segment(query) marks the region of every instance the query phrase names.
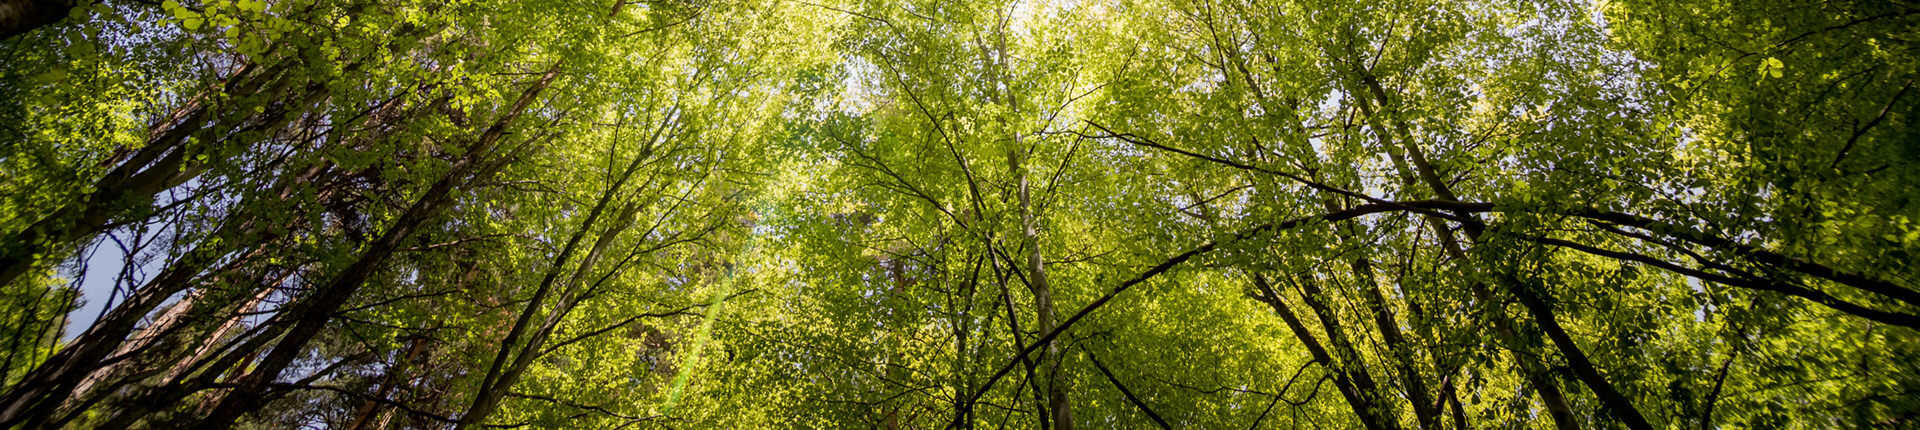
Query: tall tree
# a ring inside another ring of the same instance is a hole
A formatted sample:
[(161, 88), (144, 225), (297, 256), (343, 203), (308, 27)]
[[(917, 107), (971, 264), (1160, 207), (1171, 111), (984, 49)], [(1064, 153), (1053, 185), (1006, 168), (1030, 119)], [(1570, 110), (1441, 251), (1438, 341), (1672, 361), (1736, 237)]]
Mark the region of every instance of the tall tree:
[(863, 0), (703, 1), (113, 0), (0, 3), (0, 424), (3, 428), (792, 428), (1528, 428), (1909, 427), (1920, 417), (1920, 286), (1913, 136), (1916, 8), (1900, 2), (1380, 1), (1129, 0), (1120, 2)]

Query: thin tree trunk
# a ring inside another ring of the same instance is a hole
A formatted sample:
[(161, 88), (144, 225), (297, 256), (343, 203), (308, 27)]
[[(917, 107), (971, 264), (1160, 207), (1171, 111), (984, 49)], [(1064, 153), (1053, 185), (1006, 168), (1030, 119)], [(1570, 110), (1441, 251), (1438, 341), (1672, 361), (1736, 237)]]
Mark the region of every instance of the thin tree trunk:
[[(215, 141), (207, 133), (241, 128), (251, 119), (256, 119), (250, 130), (284, 122), (291, 114), (302, 112), (328, 95), (323, 85), (310, 85), (303, 95), (290, 98), (305, 103), (280, 105), (257, 116), (247, 103), (217, 118), (203, 101), (179, 116), (180, 121), (164, 121), (153, 126), (153, 130), (161, 130), (90, 187), (93, 191), (73, 203), (51, 210), (22, 230), (0, 240), (0, 285), (8, 285), (38, 266), (53, 253), (100, 232), (113, 221), (134, 208), (148, 206), (156, 194), (184, 183), (208, 169), (205, 163), (192, 161), (191, 137), (201, 134), (199, 141)], [(262, 70), (253, 66), (242, 67), (219, 88), (223, 93), (245, 95), (258, 102), (269, 101), (292, 85), (294, 77), (282, 66)], [(0, 427), (14, 422), (10, 406), (6, 412), (0, 412)]]
[[(1404, 149), (1411, 160), (1414, 176), (1424, 183), (1441, 201), (1458, 201), (1458, 197), (1441, 177), (1419, 146), (1411, 142), (1412, 136), (1405, 123), (1396, 123), (1397, 128), (1392, 131), (1382, 126), (1370, 104), (1362, 97), (1357, 103), (1381, 144), (1389, 153), (1405, 179), (1408, 164), (1394, 148)], [(1577, 429), (1578, 425), (1563, 394), (1544, 371), (1544, 367), (1525, 353), (1515, 353), (1517, 359), (1522, 361), (1523, 370), (1536, 388), (1559, 430)], [(1394, 102), (1370, 70), (1361, 69), (1357, 71), (1363, 88), (1385, 109), (1395, 109)], [(1434, 221), (1448, 252), (1463, 262), (1470, 261), (1446, 228), (1440, 227), (1439, 220)], [(1529, 307), (1529, 313), (1538, 325), (1544, 326), (1553, 316), (1550, 309), (1536, 309)], [(1484, 303), (1491, 303), (1492, 295), (1483, 285), (1476, 283), (1474, 294)], [(1464, 233), (1472, 240), (1478, 242), (1480, 234), (1476, 223), (1469, 223)], [(1537, 351), (1536, 345), (1524, 345), (1521, 351)], [(1504, 316), (1497, 317), (1497, 325), (1502, 326), (1508, 321)], [(1498, 327), (1508, 334), (1514, 331), (1509, 327)], [(1591, 388), (1593, 381), (1582, 378)], [(1461, 211), (1460, 216), (1476, 218)], [(1637, 419), (1638, 411), (1633, 409), (1632, 413)], [(1393, 139), (1396, 134), (1403, 139)], [(1518, 339), (1513, 336), (1505, 336), (1510, 339)]]
[(245, 316), (256, 310), (275, 290), (274, 288), (260, 288), (216, 329), (206, 335), (200, 343), (186, 359), (176, 362), (163, 377), (162, 384), (169, 384), (178, 383), (195, 364), (205, 359), (221, 341), (236, 328), (240, 327)]
[(563, 297), (545, 322), (518, 352), (518, 358), (514, 356), (519, 340), (547, 303), (546, 297), (557, 287), (563, 289), (578, 285), (600, 258), (615, 238), (629, 226), (639, 206), (630, 203), (613, 216), (615, 224), (597, 237), (588, 254), (581, 261), (570, 277), (561, 284), (559, 277), (582, 241), (590, 234), (615, 198), (623, 193), (626, 185), (652, 155), (651, 143), (661, 138), (660, 134), (670, 126), (663, 123), (648, 140), (648, 145), (624, 167), (620, 175), (600, 196), (586, 218), (548, 268), (530, 300), (502, 341), (502, 348), (494, 357), (472, 402), (456, 426), (457, 430), (482, 424), (509, 392), (519, 376), (537, 355), (553, 328), (571, 305), (571, 300)]
[[(1026, 382), (1024, 386), (1032, 388), (1035, 407), (1041, 412), (1038, 416), (1038, 422), (1042, 430), (1050, 430), (1051, 413), (1047, 412), (1047, 400), (1044, 387), (1038, 376), (1038, 365), (1026, 355), (1019, 355), (1018, 359), (1026, 373)], [(1016, 347), (1025, 345), (1024, 335), (1018, 320), (1018, 315), (1012, 303), (1010, 291), (1007, 286), (1009, 280), (1006, 271), (1000, 267), (1000, 259), (989, 256), (994, 271), (1001, 289), (1000, 294), (1007, 316), (1007, 321), (1010, 333)], [(964, 411), (970, 411), (963, 402), (962, 406)], [(987, 249), (991, 249), (991, 243)]]
[(1377, 397), (1371, 394), (1372, 379), (1362, 370), (1350, 369), (1336, 360), (1308, 329), (1296, 314), (1287, 307), (1282, 296), (1270, 286), (1262, 274), (1254, 274), (1253, 279), (1262, 296), (1256, 296), (1275, 310), (1316, 361), (1332, 372), (1335, 385), (1368, 430), (1399, 430), (1398, 422), (1376, 401)]
[[(1022, 221), (1022, 238), (1027, 251), (1028, 284), (1035, 298), (1037, 313), (1037, 329), (1042, 333), (1051, 332), (1055, 327), (1055, 306), (1038, 238), (1038, 216), (1031, 202), (1029, 174), (1018, 154), (1009, 154), (1016, 160), (1014, 168), (1018, 179), (1018, 189)], [(1063, 357), (1057, 341), (1049, 341), (1040, 359), (1047, 383), (1048, 408), (1052, 414), (1053, 430), (1072, 430), (1074, 426), (1071, 405), (1068, 395), (1066, 374), (1062, 367)]]
[[(141, 320), (175, 294), (190, 287), (199, 274), (229, 250), (200, 248), (190, 251), (136, 291), (129, 299), (113, 309), (12, 388), (0, 400), (7, 408), (0, 415), (0, 428), (24, 422), (29, 429), (50, 418), (59, 404), (84, 393), (79, 387), (87, 376), (113, 364), (102, 362), (118, 351), (132, 351), (144, 346), (145, 341), (134, 340), (142, 345), (122, 349), (122, 343), (128, 341)], [(229, 238), (273, 230), (253, 221), (226, 224), (208, 237)], [(283, 200), (297, 187), (308, 183), (326, 169), (317, 167), (281, 183)], [(175, 327), (173, 319), (164, 315), (148, 326), (156, 336)], [(231, 267), (250, 257), (243, 256), (224, 267)], [(271, 234), (262, 243), (269, 242), (278, 234)]]
[(415, 231), (450, 202), (452, 191), (472, 175), (485, 172), (480, 167), (513, 122), (558, 75), (560, 65), (556, 63), (509, 107), (502, 116), (464, 151), (465, 155), (425, 192), (352, 264), (343, 270), (338, 277), (321, 287), (311, 296), (294, 304), (280, 315), (289, 318), (280, 322), (290, 326), (283, 339), (268, 352), (255, 369), (240, 378), (237, 385), (198, 426), (216, 428), (230, 427), (241, 416), (262, 406), (264, 389), (287, 367), (304, 352), (307, 344), (320, 333), (337, 309), (344, 305), (373, 274), (383, 267), (388, 257), (395, 253)]
[(1369, 307), (1382, 338), (1394, 360), (1420, 426), (1424, 429), (1438, 430), (1440, 425), (1440, 411), (1434, 402), (1414, 360), (1412, 347), (1398, 325), (1398, 319), (1379, 288), (1370, 262), (1364, 258), (1350, 259), (1350, 267), (1358, 277), (1358, 288), (1362, 290), (1365, 305)]
[[(1393, 309), (1380, 291), (1373, 267), (1364, 252), (1348, 260), (1349, 267), (1356, 278), (1356, 287), (1360, 292), (1378, 330), (1392, 357), (1421, 429), (1437, 430), (1439, 425), (1439, 411), (1413, 359), (1414, 351), (1399, 326), (1398, 319)], [(1341, 223), (1339, 228), (1345, 233), (1343, 237), (1354, 238), (1364, 237), (1361, 230), (1353, 223)], [(1334, 198), (1328, 197), (1322, 201), (1329, 213), (1344, 209)]]
[(1515, 285), (1515, 294), (1532, 315), (1568, 362), (1574, 372), (1595, 394), (1607, 409), (1631, 429), (1640, 430), (1652, 430), (1650, 424), (1626, 396), (1616, 390), (1603, 376), (1559, 323), (1546, 302), (1527, 286), (1510, 279)]
[[(1564, 393), (1546, 367), (1532, 352), (1521, 352), (1521, 348), (1509, 347), (1525, 378), (1538, 394), (1543, 405), (1558, 430), (1579, 430), (1579, 424)], [(1502, 326), (1500, 330), (1502, 336), (1513, 336), (1512, 328)], [(1537, 344), (1528, 344), (1526, 350), (1537, 351)]]
[[(1020, 354), (1017, 358), (1026, 374), (1022, 388), (1031, 388), (1034, 407), (1039, 412), (1035, 415), (1038, 426), (1043, 430), (1051, 430), (1052, 420), (1045, 380), (1040, 376), (1044, 372), (1036, 361), (1038, 358)], [(1001, 259), (990, 255), (991, 266), (996, 277), (997, 283), (1000, 287), (1000, 295), (1006, 312), (1008, 328), (1016, 348), (1026, 345), (1024, 338), (1024, 331), (1020, 325), (1018, 315), (1012, 302), (1011, 292), (1007, 287), (1010, 281), (1009, 271), (1019, 270), (1012, 267), (1001, 267)], [(983, 236), (983, 243), (990, 254), (994, 248), (991, 236)], [(971, 413), (971, 409), (963, 402), (961, 410)]]
[(1470, 428), (1467, 419), (1463, 406), (1459, 401), (1457, 385), (1457, 382), (1450, 378), (1443, 384), (1441, 395), (1446, 402), (1454, 423), (1454, 428), (1458, 430), (1466, 430)]
[(399, 360), (386, 370), (381, 380), (379, 389), (369, 398), (364, 400), (359, 407), (355, 408), (354, 419), (345, 428), (349, 430), (360, 430), (368, 427), (375, 419), (383, 417), (383, 404), (379, 400), (387, 398), (393, 390), (403, 382), (409, 367), (424, 354), (429, 341), (428, 337), (417, 337), (410, 342)]
[[(570, 288), (579, 285), (601, 258), (615, 239), (630, 226), (639, 205), (631, 203), (614, 215), (614, 225), (603, 232), (564, 284), (554, 285), (554, 278), (566, 263), (565, 254), (552, 265), (545, 280), (516, 321), (514, 329), (503, 342), (501, 352), (497, 355), (488, 375), (467, 412), (463, 414), (456, 430), (470, 428), (484, 423), (486, 417), (493, 412), (534, 359), (538, 358), (552, 332), (577, 302), (575, 295), (564, 293), (542, 324), (518, 351), (509, 367), (502, 368), (510, 353), (516, 350), (516, 339), (519, 333), (545, 306), (545, 295), (555, 287)], [(576, 242), (590, 232), (600, 212), (622, 188), (624, 179), (607, 190), (592, 215), (569, 242)], [(646, 156), (634, 160), (635, 167)], [(634, 171), (628, 170), (629, 177)], [(621, 270), (617, 267), (610, 270)]]
[[(156, 318), (137, 334), (134, 335), (113, 352), (112, 356), (124, 356), (146, 348), (174, 331), (174, 327), (181, 323), (186, 314), (191, 310), (204, 298), (206, 290), (197, 290), (186, 295)], [(73, 397), (77, 398), (86, 396), (94, 385), (110, 377), (128, 365), (128, 359), (96, 369), (80, 382), (73, 390)]]
[(1330, 297), (1310, 275), (1298, 277), (1302, 290), (1301, 299), (1318, 318), (1338, 360), (1335, 364), (1351, 374), (1359, 394), (1368, 398), (1368, 402), (1378, 411), (1379, 419), (1398, 428), (1397, 415), (1388, 399), (1362, 361), (1361, 356), (1349, 338), (1337, 315), (1325, 300)]

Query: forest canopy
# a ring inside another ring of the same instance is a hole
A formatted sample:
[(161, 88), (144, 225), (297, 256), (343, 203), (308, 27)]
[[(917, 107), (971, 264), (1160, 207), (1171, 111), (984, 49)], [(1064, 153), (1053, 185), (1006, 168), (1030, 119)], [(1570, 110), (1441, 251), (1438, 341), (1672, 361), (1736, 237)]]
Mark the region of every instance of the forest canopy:
[(1346, 428), (1426, 430), (1482, 428), (1920, 428), (1920, 94), (1920, 6), (1907, 0), (1259, 0), (456, 0), (0, 0), (0, 429), (93, 428)]

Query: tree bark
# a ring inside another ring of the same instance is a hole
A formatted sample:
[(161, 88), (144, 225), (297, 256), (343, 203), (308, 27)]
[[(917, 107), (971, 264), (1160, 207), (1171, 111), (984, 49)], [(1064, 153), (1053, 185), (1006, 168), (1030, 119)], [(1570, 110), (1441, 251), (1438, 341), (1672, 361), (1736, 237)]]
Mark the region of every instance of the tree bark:
[(38, 28), (53, 24), (66, 17), (76, 5), (75, 1), (7, 0), (0, 0), (0, 42)]
[[(139, 322), (175, 294), (190, 288), (203, 270), (229, 252), (246, 252), (246, 248), (234, 249), (219, 246), (217, 249), (197, 248), (167, 267), (157, 276), (136, 290), (132, 297), (114, 308), (8, 391), (0, 399), (5, 408), (0, 414), (0, 428), (22, 423), (31, 428), (50, 418), (59, 403), (83, 394), (85, 390), (77, 390), (87, 376), (113, 364), (104, 362), (117, 351), (132, 351), (144, 346), (144, 340), (131, 340), (142, 345), (127, 348), (122, 345), (130, 340)], [(225, 224), (208, 237), (227, 239), (272, 230), (256, 221)], [(325, 168), (316, 168), (301, 175), (291, 175), (279, 185), (283, 200), (296, 187), (307, 185), (315, 176), (324, 172)], [(172, 328), (176, 319), (163, 315), (148, 327), (155, 336)], [(249, 255), (242, 255), (226, 268), (250, 259)], [(261, 243), (271, 242), (276, 235), (269, 234)]]
[[(1029, 177), (1025, 164), (1018, 154), (1010, 154), (1017, 159), (1015, 163), (1022, 221), (1022, 238), (1027, 251), (1026, 260), (1029, 286), (1035, 298), (1037, 313), (1037, 329), (1043, 333), (1052, 331), (1055, 327), (1055, 306), (1038, 238), (1038, 216), (1031, 202)], [(1057, 342), (1049, 341), (1040, 359), (1047, 382), (1048, 407), (1051, 412), (1054, 430), (1072, 430), (1074, 426), (1071, 405), (1068, 397), (1067, 380), (1062, 364), (1064, 360)]]
[[(1348, 260), (1349, 267), (1356, 279), (1355, 289), (1359, 290), (1378, 330), (1391, 355), (1421, 429), (1439, 430), (1439, 411), (1413, 359), (1414, 351), (1399, 326), (1398, 319), (1393, 309), (1381, 292), (1371, 263), (1363, 250), (1361, 254)], [(1339, 227), (1347, 238), (1365, 237), (1355, 223), (1341, 223)], [(1329, 213), (1343, 209), (1333, 196), (1328, 196), (1322, 201)]]
[(631, 203), (614, 215), (614, 225), (602, 232), (565, 283), (556, 284), (558, 278), (580, 241), (589, 235), (607, 207), (646, 158), (643, 154), (633, 161), (620, 179), (605, 191), (585, 221), (547, 271), (541, 283), (502, 343), (500, 352), (496, 355), (471, 404), (455, 429), (460, 430), (483, 424), (487, 416), (491, 414), (544, 346), (551, 333), (573, 304), (572, 295), (565, 292), (543, 323), (522, 347), (518, 341), (534, 318), (547, 308), (547, 296), (556, 288), (566, 289), (579, 284), (601, 258), (614, 239), (629, 226), (638, 206)]
[(1603, 376), (1559, 323), (1551, 312), (1550, 305), (1527, 286), (1509, 278), (1514, 284), (1515, 294), (1532, 315), (1568, 362), (1575, 374), (1591, 389), (1607, 409), (1631, 429), (1640, 430), (1651, 430), (1652, 426), (1626, 396), (1616, 390)]
[[(187, 111), (153, 125), (154, 135), (140, 148), (132, 151), (90, 187), (93, 191), (71, 203), (52, 210), (23, 229), (0, 240), (0, 285), (8, 285), (40, 265), (49, 255), (100, 232), (112, 222), (134, 208), (148, 206), (156, 194), (184, 183), (207, 170), (206, 163), (192, 160), (193, 151), (205, 149), (203, 145), (194, 145), (190, 139), (198, 136), (200, 141), (215, 141), (208, 132), (241, 128), (252, 118), (254, 125), (248, 129), (260, 129), (285, 122), (289, 117), (322, 100), (327, 94), (325, 85), (307, 85), (303, 94), (287, 98), (296, 102), (280, 104), (255, 116), (252, 104), (242, 104), (218, 117), (203, 100), (190, 105)], [(220, 87), (207, 90), (246, 96), (255, 103), (270, 103), (295, 83), (285, 64), (265, 69), (250, 65), (240, 68)], [(0, 427), (10, 422), (0, 413)]]
[[(1411, 133), (1403, 122), (1395, 122), (1396, 128), (1392, 129), (1382, 126), (1376, 114), (1363, 97), (1357, 102), (1378, 139), (1406, 178), (1407, 163), (1395, 148), (1403, 149), (1409, 157), (1416, 177), (1442, 201), (1459, 201), (1458, 197), (1443, 179), (1418, 145), (1413, 143)], [(1536, 389), (1558, 428), (1562, 430), (1577, 429), (1578, 425), (1563, 394), (1545, 371), (1544, 366), (1524, 353), (1516, 353), (1516, 358), (1522, 362), (1522, 369)], [(1396, 109), (1397, 105), (1371, 70), (1359, 68), (1357, 72), (1361, 85), (1383, 109)], [(1435, 221), (1436, 231), (1442, 237), (1446, 250), (1462, 262), (1471, 261), (1439, 219)], [(1466, 210), (1456, 210), (1455, 213), (1474, 222), (1466, 223), (1464, 231), (1470, 240), (1478, 241), (1480, 236), (1479, 220)], [(1512, 327), (1506, 327), (1510, 320), (1502, 314), (1494, 319), (1508, 339), (1518, 339)], [(1474, 283), (1474, 294), (1484, 303), (1491, 303), (1492, 295), (1482, 284)], [(1539, 325), (1542, 317), (1552, 319), (1551, 309), (1534, 310), (1529, 307), (1531, 315)], [(1537, 345), (1518, 345), (1521, 351), (1528, 352), (1537, 351)]]
[[(1398, 430), (1399, 424), (1377, 401), (1378, 397), (1372, 394), (1372, 378), (1363, 370), (1351, 369), (1337, 361), (1307, 328), (1297, 315), (1285, 305), (1283, 297), (1275, 291), (1261, 274), (1254, 274), (1253, 278), (1261, 296), (1255, 296), (1273, 308), (1307, 349), (1314, 359), (1332, 372), (1335, 385), (1368, 430)], [(1329, 339), (1333, 337), (1333, 332), (1329, 332)]]
[(453, 190), (484, 169), (478, 169), (514, 121), (552, 81), (560, 73), (557, 62), (515, 101), (495, 123), (465, 149), (464, 156), (430, 187), (352, 264), (310, 296), (292, 305), (280, 315), (289, 318), (278, 322), (289, 326), (284, 338), (261, 359), (254, 370), (241, 377), (233, 390), (222, 399), (198, 426), (214, 428), (230, 427), (241, 416), (262, 406), (264, 390), (287, 367), (305, 351), (306, 344), (320, 333), (337, 309), (344, 305), (372, 275), (383, 267), (387, 259), (400, 248), (413, 233), (448, 204)]
[(405, 381), (408, 368), (425, 354), (430, 339), (426, 337), (417, 337), (411, 341), (399, 360), (387, 369), (381, 380), (379, 389), (355, 409), (354, 418), (345, 428), (349, 430), (360, 430), (370, 427), (383, 428), (386, 426), (371, 424), (382, 415), (383, 403), (379, 400), (386, 399), (393, 390)]
[(1438, 430), (1440, 425), (1440, 413), (1414, 361), (1412, 346), (1406, 339), (1398, 324), (1397, 316), (1379, 289), (1371, 263), (1363, 257), (1350, 260), (1350, 266), (1358, 278), (1357, 288), (1361, 288), (1365, 303), (1369, 307), (1382, 338), (1394, 360), (1419, 424), (1423, 429)]

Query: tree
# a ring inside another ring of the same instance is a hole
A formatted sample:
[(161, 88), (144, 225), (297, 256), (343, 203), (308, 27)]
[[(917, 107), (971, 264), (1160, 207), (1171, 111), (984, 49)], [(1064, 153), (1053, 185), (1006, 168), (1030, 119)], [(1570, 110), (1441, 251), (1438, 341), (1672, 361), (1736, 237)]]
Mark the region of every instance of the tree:
[(0, 428), (950, 427), (1316, 427), (1430, 430), (1493, 427), (1902, 427), (1920, 416), (1915, 330), (1920, 329), (1914, 150), (1915, 10), (1907, 4), (1860, 2), (1541, 2), (1134, 0), (1107, 3), (1002, 1), (420, 2), (382, 0), (0, 3), (0, 261)]

